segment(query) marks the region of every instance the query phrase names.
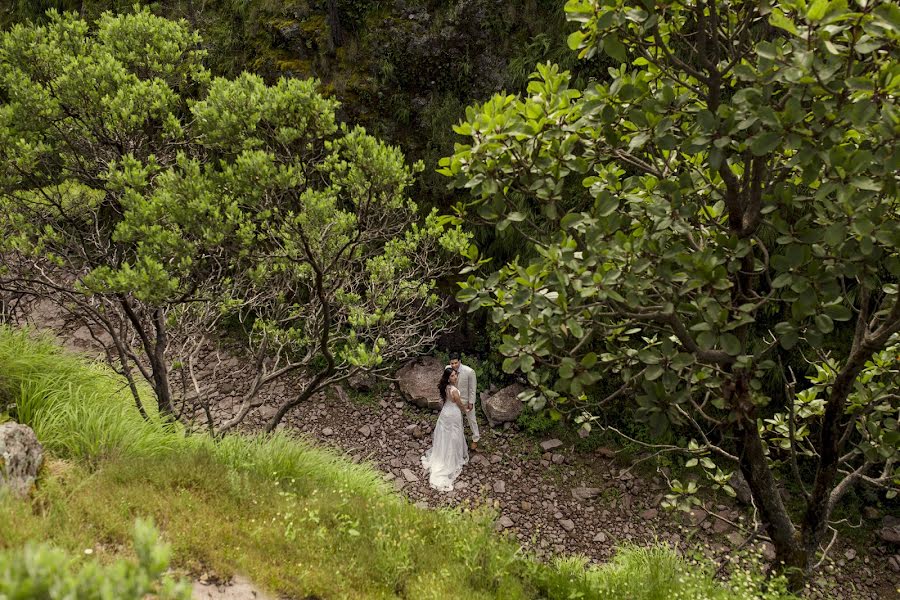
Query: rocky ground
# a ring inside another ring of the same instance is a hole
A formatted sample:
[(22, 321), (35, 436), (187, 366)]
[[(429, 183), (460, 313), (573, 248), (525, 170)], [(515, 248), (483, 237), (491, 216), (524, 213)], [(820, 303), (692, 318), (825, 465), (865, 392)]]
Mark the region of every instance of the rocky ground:
[[(672, 512), (661, 507), (666, 482), (643, 465), (639, 471), (619, 458), (614, 449), (602, 447), (586, 455), (555, 439), (536, 439), (518, 431), (515, 425), (493, 428), (486, 425), (482, 414), (482, 442), (451, 493), (442, 494), (430, 489), (419, 459), (428, 447), (437, 412), (407, 404), (391, 386), (386, 392), (362, 394), (342, 387), (304, 404), (288, 415), (283, 426), (349, 456), (353, 461), (368, 461), (412, 501), (423, 507), (490, 505), (497, 513), (497, 527), (542, 558), (577, 552), (595, 562), (606, 562), (621, 543), (672, 545), (688, 556), (700, 552), (720, 564), (733, 563), (741, 552), (752, 550), (771, 560), (773, 547), (757, 540), (748, 543), (746, 508), (727, 499), (710, 500), (690, 513)], [(807, 598), (900, 599), (900, 549), (870, 532), (851, 546), (840, 541), (831, 549), (829, 558), (813, 579)], [(215, 418), (224, 419), (237, 411), (236, 401), (250, 380), (240, 359), (232, 358), (200, 374), (210, 391)], [(68, 347), (99, 356), (95, 338), (83, 328), (61, 328), (61, 321), (44, 316), (44, 325), (54, 328)], [(262, 393), (273, 400), (289, 395), (298, 383), (287, 378)], [(264, 407), (245, 421), (245, 429), (259, 429), (273, 410)], [(898, 525), (888, 516), (887, 526)], [(869, 518), (882, 518), (870, 512)]]

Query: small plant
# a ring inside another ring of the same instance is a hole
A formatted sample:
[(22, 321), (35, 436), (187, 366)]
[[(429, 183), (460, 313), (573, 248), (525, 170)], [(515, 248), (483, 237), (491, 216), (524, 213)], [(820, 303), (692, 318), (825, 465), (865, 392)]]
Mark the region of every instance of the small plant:
[[(76, 570), (72, 568), (77, 561), (60, 549), (44, 544), (26, 546), (23, 551), (6, 551), (0, 554), (0, 598), (50, 600), (61, 599), (87, 600), (113, 598), (120, 600), (143, 600), (149, 598), (177, 600), (190, 599), (190, 589), (187, 584), (164, 574), (169, 566), (170, 546), (159, 541), (159, 533), (151, 522), (138, 519), (133, 527), (133, 540), (138, 562), (119, 560), (109, 565), (101, 565), (95, 560), (88, 561)], [(85, 549), (85, 555), (93, 554), (93, 549)]]

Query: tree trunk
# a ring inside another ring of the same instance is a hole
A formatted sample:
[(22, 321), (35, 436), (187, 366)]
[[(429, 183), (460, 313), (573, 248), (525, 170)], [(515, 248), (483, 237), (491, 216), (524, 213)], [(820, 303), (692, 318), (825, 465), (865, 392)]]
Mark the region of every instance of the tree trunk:
[(733, 382), (732, 403), (739, 415), (738, 426), (739, 465), (750, 489), (755, 504), (768, 528), (768, 533), (775, 548), (777, 569), (785, 573), (793, 590), (802, 588), (809, 564), (810, 556), (785, 507), (766, 457), (762, 441), (759, 435), (754, 407), (749, 393), (748, 378), (745, 373), (737, 373)]
[(155, 345), (153, 351), (149, 356), (151, 363), (155, 389), (160, 415), (167, 418), (174, 415), (174, 409), (168, 375), (168, 368), (165, 357), (165, 352), (167, 348), (167, 334), (164, 315), (162, 309), (156, 309), (153, 314), (153, 320), (156, 333)]
[(266, 425), (266, 433), (272, 433), (288, 412), (311, 397), (319, 389), (320, 385), (325, 378), (333, 374), (334, 369), (326, 369), (328, 370), (319, 372), (297, 397), (281, 405), (276, 413)]

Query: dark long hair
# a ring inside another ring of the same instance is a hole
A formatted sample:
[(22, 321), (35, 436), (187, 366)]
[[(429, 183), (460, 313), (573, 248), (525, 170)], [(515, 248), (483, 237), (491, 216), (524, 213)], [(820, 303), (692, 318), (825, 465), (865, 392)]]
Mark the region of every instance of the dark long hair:
[(442, 400), (446, 401), (447, 397), (446, 390), (449, 384), (449, 380), (450, 376), (454, 371), (451, 367), (446, 367), (444, 371), (438, 386), (437, 386)]

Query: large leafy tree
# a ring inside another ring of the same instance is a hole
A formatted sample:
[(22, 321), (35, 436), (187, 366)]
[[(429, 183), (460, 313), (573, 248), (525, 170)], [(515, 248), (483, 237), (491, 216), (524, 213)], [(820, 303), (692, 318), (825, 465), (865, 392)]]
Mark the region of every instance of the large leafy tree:
[(423, 219), (406, 193), (414, 174), (399, 150), (335, 121), (337, 102), (319, 94), (315, 80), (280, 80), (271, 87), (249, 73), (232, 80), (211, 78), (203, 67), (199, 41), (184, 21), (173, 22), (139, 9), (133, 15), (103, 15), (94, 30), (73, 15), (50, 13), (46, 26), (17, 25), (0, 38), (0, 225), (5, 289), (53, 300), (95, 326), (108, 346), (110, 359), (129, 377), (137, 400), (136, 370), (153, 386), (161, 413), (173, 414), (178, 400), (203, 395), (195, 372), (227, 319), (236, 340), (243, 341), (256, 371), (239, 412), (222, 427), (232, 428), (261, 403), (258, 392), (268, 383), (292, 371), (304, 374), (304, 387), (274, 411), (267, 427), (274, 428), (289, 410), (323, 388), (362, 369), (377, 370), (430, 344), (447, 323), (443, 300), (433, 292), (434, 281), (456, 266), (445, 256), (465, 250), (468, 238), (447, 219), (432, 214)]
[[(470, 111), (456, 131), (472, 140), (443, 162), (443, 172), (475, 194), (467, 209), (502, 227), (513, 227), (530, 241), (529, 254), (486, 277), (470, 277), (459, 297), (488, 309), (504, 331), (505, 370), (525, 372), (535, 389), (534, 406), (586, 407), (604, 373), (615, 372), (635, 394), (642, 415), (659, 427), (671, 422), (694, 430), (695, 441), (683, 449), (702, 461), (724, 487), (728, 470), (741, 469), (781, 562), (799, 582), (815, 560), (835, 506), (850, 487), (861, 480), (880, 486), (900, 485), (896, 383), (900, 313), (896, 282), (900, 272), (900, 217), (898, 198), (900, 114), (898, 110), (900, 10), (893, 2), (786, 1), (773, 4), (718, 0), (657, 3), (622, 0), (571, 0), (565, 9), (582, 26), (568, 40), (583, 58), (602, 51), (622, 64), (596, 85), (583, 90), (570, 89), (568, 73), (540, 65), (524, 98), (499, 95)], [(798, 514), (787, 509), (776, 485), (780, 475), (793, 476), (806, 503)]]

